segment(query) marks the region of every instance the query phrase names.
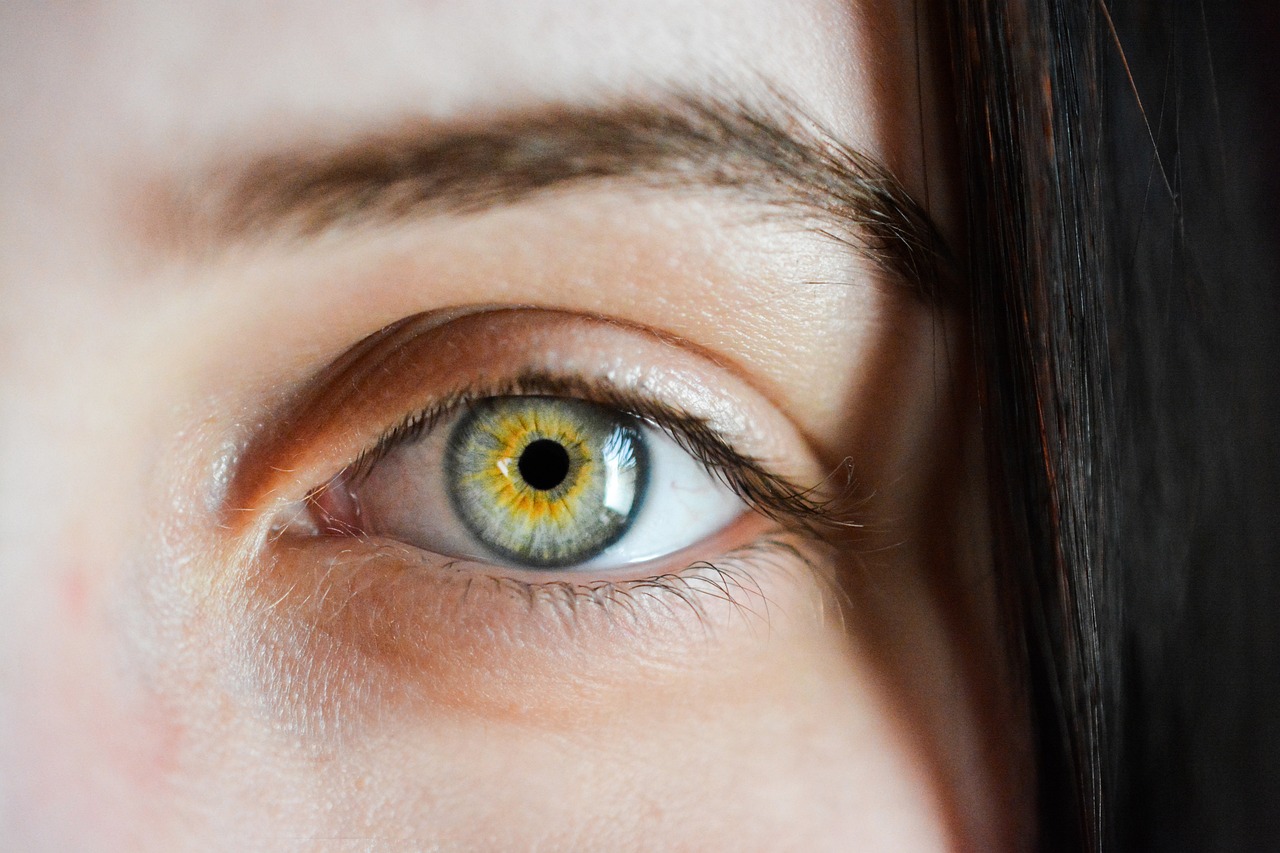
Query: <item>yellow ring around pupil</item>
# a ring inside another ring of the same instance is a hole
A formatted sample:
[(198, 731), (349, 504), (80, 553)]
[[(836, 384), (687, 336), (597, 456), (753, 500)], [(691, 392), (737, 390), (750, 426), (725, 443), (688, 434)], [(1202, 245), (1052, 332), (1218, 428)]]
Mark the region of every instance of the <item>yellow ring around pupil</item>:
[[(467, 478), (490, 490), (497, 505), (515, 517), (534, 524), (550, 521), (554, 523), (567, 523), (573, 515), (577, 503), (590, 484), (595, 462), (590, 449), (570, 424), (563, 423), (559, 418), (539, 418), (535, 412), (503, 418), (497, 430), (485, 429), (499, 447), (492, 452), (488, 464)], [(569, 456), (569, 467), (564, 481), (553, 489), (545, 490), (530, 486), (519, 473), (519, 460), (529, 445), (540, 440), (550, 440), (564, 448)]]
[[(447, 486), (456, 511), (480, 542), (514, 562), (543, 567), (572, 565), (608, 546), (627, 529), (646, 477), (647, 453), (640, 436), (623, 415), (584, 401), (549, 397), (492, 398), (477, 405), (470, 416), (460, 421), (451, 436), (446, 465)], [(537, 488), (522, 476), (521, 460), (531, 444), (546, 440), (559, 445), (569, 457), (562, 480), (549, 488)]]

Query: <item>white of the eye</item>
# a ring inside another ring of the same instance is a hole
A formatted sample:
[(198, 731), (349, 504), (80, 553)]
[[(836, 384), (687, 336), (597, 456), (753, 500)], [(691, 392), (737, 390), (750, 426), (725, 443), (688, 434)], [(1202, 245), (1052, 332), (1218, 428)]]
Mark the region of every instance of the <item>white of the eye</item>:
[(625, 464), (632, 458), (625, 451), (624, 440), (620, 432), (615, 431), (610, 436), (601, 454), (608, 472), (605, 487), (604, 505), (607, 509), (617, 514), (625, 516), (635, 495), (636, 472), (634, 466)]
[(696, 459), (659, 428), (646, 425), (642, 427), (649, 454), (648, 484), (637, 516), (620, 539), (595, 557), (575, 568), (614, 568), (659, 558), (680, 551), (718, 532), (746, 511), (746, 504)]

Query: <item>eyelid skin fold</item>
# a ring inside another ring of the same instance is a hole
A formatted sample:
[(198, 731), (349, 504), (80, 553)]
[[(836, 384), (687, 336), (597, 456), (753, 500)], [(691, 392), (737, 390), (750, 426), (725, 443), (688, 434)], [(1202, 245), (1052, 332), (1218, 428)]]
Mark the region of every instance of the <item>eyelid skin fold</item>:
[(427, 315), (401, 321), (366, 338), (325, 369), (297, 395), (275, 422), (252, 439), (241, 456), (228, 490), (226, 521), (231, 527), (303, 499), (315, 488), (345, 470), (356, 477), (397, 442), (407, 440), (471, 399), (508, 394), (548, 394), (586, 399), (654, 422), (763, 515), (812, 532), (858, 526), (847, 509), (853, 486), (848, 471), (824, 472), (792, 425), (754, 389), (690, 348), (616, 322), (549, 311), (497, 310), (440, 321)]

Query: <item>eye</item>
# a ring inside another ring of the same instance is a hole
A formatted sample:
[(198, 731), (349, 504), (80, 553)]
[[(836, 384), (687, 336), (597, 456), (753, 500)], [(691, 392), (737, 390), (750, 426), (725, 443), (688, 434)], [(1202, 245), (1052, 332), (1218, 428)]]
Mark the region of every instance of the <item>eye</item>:
[(322, 529), (391, 538), (431, 552), (537, 570), (611, 569), (654, 560), (681, 551), (718, 532), (749, 509), (747, 505), (697, 458), (654, 422), (605, 405), (564, 396), (492, 396), (458, 407), (422, 428), (392, 439), (370, 462), (343, 474), (314, 494), (313, 501)]

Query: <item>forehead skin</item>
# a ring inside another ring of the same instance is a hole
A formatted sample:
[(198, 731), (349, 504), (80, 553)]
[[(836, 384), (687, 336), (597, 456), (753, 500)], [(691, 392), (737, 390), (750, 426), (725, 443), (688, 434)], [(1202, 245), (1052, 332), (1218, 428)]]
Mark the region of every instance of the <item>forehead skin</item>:
[[(0, 764), (0, 842), (5, 849), (671, 849), (998, 850), (1012, 845), (1018, 820), (1000, 807), (1011, 761), (991, 729), (1007, 725), (986, 575), (980, 481), (971, 475), (969, 397), (952, 393), (950, 321), (835, 245), (792, 227), (759, 226), (736, 200), (622, 196), (607, 187), (490, 215), (361, 234), (235, 248), (212, 257), (175, 254), (155, 233), (154, 187), (198, 193), (218, 170), (275, 151), (344, 141), (411, 121), (446, 125), (536, 108), (704, 90), (750, 101), (783, 92), (842, 141), (884, 162), (950, 234), (946, 159), (931, 86), (918, 83), (913, 9), (909, 2), (816, 0), (163, 3), (129, 3), (5, 3), (0, 12), (0, 449)], [(739, 669), (699, 673), (651, 689), (619, 671), (589, 688), (600, 713), (529, 728), (496, 715), (439, 714), (434, 707), (391, 706), (379, 735), (318, 732), (270, 710), (249, 648), (272, 640), (217, 620), (220, 534), (204, 504), (237, 429), (262, 417), (278, 388), (298, 384), (360, 338), (404, 316), (477, 298), (487, 304), (524, 304), (620, 319), (687, 340), (734, 368), (793, 424), (820, 463), (855, 455), (871, 480), (896, 489), (881, 502), (895, 548), (842, 614), (855, 625), (807, 624), (753, 650)], [(429, 286), (419, 282), (425, 255), (438, 273)]]
[(918, 98), (911, 65), (916, 47), (904, 11), (886, 3), (803, 2), (506, 3), (500, 1), (454, 3), (272, 3), (270, 14), (234, 2), (157, 7), (150, 3), (83, 4), (73, 10), (49, 11), (44, 4), (6, 4), (4, 114), (19, 117), (0, 139), (6, 159), (21, 165), (5, 178), (10, 197), (25, 201), (20, 212), (6, 208), (6, 231), (36, 232), (67, 215), (62, 195), (90, 196), (92, 220), (100, 231), (119, 217), (119, 197), (144, 163), (149, 171), (178, 169), (242, 148), (262, 148), (314, 132), (329, 135), (403, 115), (443, 119), (549, 101), (585, 102), (607, 94), (674, 88), (751, 93), (770, 83), (802, 96), (805, 109), (848, 141), (885, 160), (923, 198)]

